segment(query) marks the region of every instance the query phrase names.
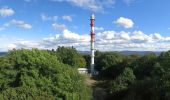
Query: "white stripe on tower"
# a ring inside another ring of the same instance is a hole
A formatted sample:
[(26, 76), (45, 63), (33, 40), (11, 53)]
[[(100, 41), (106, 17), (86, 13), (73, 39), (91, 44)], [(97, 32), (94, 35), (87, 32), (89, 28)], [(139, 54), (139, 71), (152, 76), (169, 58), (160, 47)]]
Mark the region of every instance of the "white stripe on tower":
[(91, 75), (95, 74), (94, 73), (94, 56), (95, 58), (94, 51), (94, 34), (95, 36), (94, 31), (94, 25), (95, 17), (93, 13), (91, 16), (91, 20), (90, 18), (91, 22)]

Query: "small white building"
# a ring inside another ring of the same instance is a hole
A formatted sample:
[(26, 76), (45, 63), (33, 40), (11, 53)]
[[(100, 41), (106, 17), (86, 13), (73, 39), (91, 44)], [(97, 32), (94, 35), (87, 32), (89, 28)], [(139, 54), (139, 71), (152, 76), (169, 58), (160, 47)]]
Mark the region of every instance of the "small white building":
[(78, 68), (78, 72), (81, 74), (88, 74), (88, 69), (86, 68)]

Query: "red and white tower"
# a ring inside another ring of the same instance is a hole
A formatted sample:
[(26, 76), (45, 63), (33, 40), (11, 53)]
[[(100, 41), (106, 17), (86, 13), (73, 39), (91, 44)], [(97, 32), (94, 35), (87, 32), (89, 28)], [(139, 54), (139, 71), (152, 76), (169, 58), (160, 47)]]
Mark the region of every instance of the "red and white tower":
[(90, 32), (91, 38), (91, 66), (90, 64), (91, 70), (91, 75), (95, 74), (94, 73), (94, 56), (95, 58), (94, 51), (95, 53), (94, 46), (94, 35), (95, 37), (94, 30), (94, 26), (95, 18), (94, 14), (92, 14), (90, 19), (91, 23), (90, 26), (91, 24), (91, 34)]

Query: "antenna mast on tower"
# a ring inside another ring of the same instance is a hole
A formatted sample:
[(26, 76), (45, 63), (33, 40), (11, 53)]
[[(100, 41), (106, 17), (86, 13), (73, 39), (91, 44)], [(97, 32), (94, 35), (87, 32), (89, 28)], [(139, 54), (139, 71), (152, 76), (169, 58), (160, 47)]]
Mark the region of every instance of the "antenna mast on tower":
[(90, 31), (91, 38), (91, 42), (90, 40), (91, 46), (90, 50), (91, 48), (91, 62), (90, 66), (91, 70), (91, 75), (95, 74), (94, 73), (94, 56), (95, 58), (94, 51), (95, 53), (94, 44), (94, 36), (95, 36), (94, 32), (94, 28), (95, 16), (93, 12), (90, 18), (91, 24), (90, 23), (91, 29), (91, 33)]

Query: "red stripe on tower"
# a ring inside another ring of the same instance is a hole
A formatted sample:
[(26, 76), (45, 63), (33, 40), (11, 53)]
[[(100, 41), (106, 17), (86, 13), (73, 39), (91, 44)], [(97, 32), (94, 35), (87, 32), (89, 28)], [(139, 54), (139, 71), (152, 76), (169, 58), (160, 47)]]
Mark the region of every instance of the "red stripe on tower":
[(94, 27), (94, 21), (95, 20), (91, 19), (91, 27)]

